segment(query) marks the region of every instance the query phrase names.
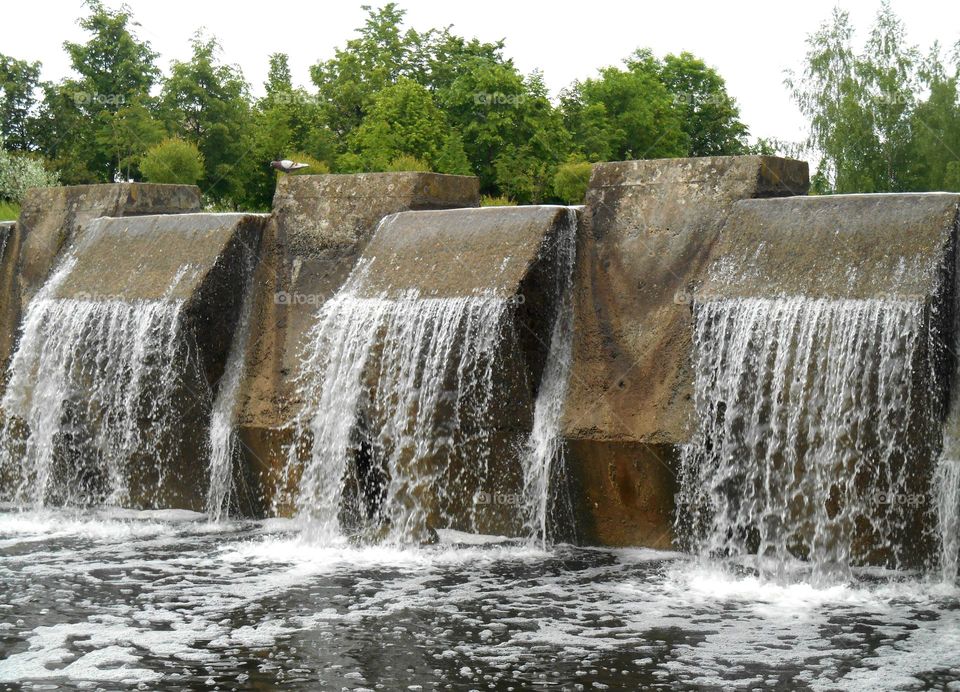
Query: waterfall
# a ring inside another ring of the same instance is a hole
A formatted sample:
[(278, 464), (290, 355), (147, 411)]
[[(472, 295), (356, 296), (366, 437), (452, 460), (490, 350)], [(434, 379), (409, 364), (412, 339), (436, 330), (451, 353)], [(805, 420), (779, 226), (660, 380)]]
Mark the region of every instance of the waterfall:
[(209, 470), (209, 485), (206, 506), (208, 516), (215, 521), (220, 521), (228, 517), (235, 488), (233, 471), (237, 444), (236, 418), (239, 395), (245, 374), (246, 352), (251, 332), (251, 313), (253, 308), (254, 290), (252, 258), (248, 258), (248, 279), (243, 298), (239, 320), (212, 408), (208, 439), (210, 451)]
[[(474, 473), (482, 475), (487, 461), (482, 454), (495, 392), (495, 364), (509, 302), (493, 295), (450, 298), (422, 297), (412, 291), (396, 298), (356, 296), (351, 284), (323, 306), (302, 365), (299, 389), (306, 402), (297, 424), (297, 439), (309, 439), (296, 505), (299, 513), (325, 539), (339, 535), (339, 515), (346, 486), (343, 478), (352, 475), (362, 519), (382, 524), (395, 540), (423, 540), (429, 506), (425, 497), (439, 497), (462, 490), (448, 486), (446, 458), (462, 447), (480, 450), (481, 456), (470, 460)], [(293, 447), (288, 468), (299, 466), (298, 447)]]
[(573, 288), (576, 251), (577, 212), (571, 209), (567, 213), (564, 226), (557, 235), (555, 253), (555, 281), (553, 289), (556, 304), (550, 336), (549, 351), (535, 405), (533, 427), (525, 449), (523, 468), (523, 510), (525, 534), (546, 541), (548, 537), (548, 517), (552, 498), (558, 490), (556, 481), (564, 475), (561, 426), (572, 361), (573, 327)]
[[(20, 504), (151, 504), (149, 484), (161, 489), (167, 469), (166, 458), (175, 446), (179, 428), (175, 402), (185, 392), (184, 374), (196, 363), (181, 334), (182, 301), (171, 299), (125, 301), (107, 296), (54, 297), (74, 266), (73, 258), (68, 256), (27, 308), (19, 344), (9, 366), (9, 384), (2, 400), (3, 422), (0, 431), (0, 476), (11, 500)], [(190, 268), (186, 266), (174, 280), (174, 286)]]
[(918, 385), (917, 371), (927, 337), (923, 302), (910, 300), (833, 300), (801, 298), (714, 300), (694, 306), (695, 405), (699, 427), (692, 443), (684, 450), (678, 516), (679, 527), (707, 553), (734, 555), (756, 552), (758, 564), (772, 564), (779, 570), (793, 555), (808, 559), (815, 578), (841, 574), (865, 557), (859, 540), (866, 532), (897, 557), (890, 538), (902, 531), (925, 498), (912, 473), (918, 446), (924, 444), (923, 422), (933, 394)]

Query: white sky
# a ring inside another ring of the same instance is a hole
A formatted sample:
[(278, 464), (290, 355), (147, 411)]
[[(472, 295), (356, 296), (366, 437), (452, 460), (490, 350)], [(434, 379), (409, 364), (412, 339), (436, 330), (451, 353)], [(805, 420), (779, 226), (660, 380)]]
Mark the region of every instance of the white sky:
[[(879, 0), (729, 1), (616, 2), (611, 0), (532, 2), (502, 0), (462, 3), (434, 0), (403, 0), (398, 4), (407, 10), (407, 24), (421, 29), (451, 25), (456, 33), (489, 41), (506, 39), (506, 52), (524, 73), (540, 68), (553, 94), (576, 79), (590, 77), (601, 66), (617, 64), (638, 47), (650, 47), (658, 55), (686, 50), (699, 56), (722, 73), (752, 135), (797, 140), (804, 135), (804, 122), (783, 85), (783, 70), (801, 68), (807, 35), (825, 21), (836, 3), (849, 10), (862, 38), (879, 7)], [(160, 65), (166, 68), (170, 60), (189, 58), (189, 38), (202, 26), (221, 39), (224, 60), (238, 64), (256, 93), (261, 93), (270, 52), (288, 52), (296, 81), (310, 87), (308, 66), (332, 55), (335, 46), (342, 46), (365, 17), (361, 4), (382, 5), (378, 0), (328, 2), (295, 0), (210, 2), (199, 0), (126, 0), (140, 26), (137, 33), (161, 54)], [(45, 79), (58, 80), (71, 72), (62, 47), (63, 41), (84, 39), (75, 19), (85, 12), (81, 0), (7, 0), (2, 8), (3, 24), (0, 52), (17, 58), (42, 61)], [(935, 40), (952, 47), (960, 38), (960, 1), (892, 0), (893, 8), (907, 24), (909, 40), (925, 50)], [(116, 7), (120, 0), (106, 0), (107, 6)]]

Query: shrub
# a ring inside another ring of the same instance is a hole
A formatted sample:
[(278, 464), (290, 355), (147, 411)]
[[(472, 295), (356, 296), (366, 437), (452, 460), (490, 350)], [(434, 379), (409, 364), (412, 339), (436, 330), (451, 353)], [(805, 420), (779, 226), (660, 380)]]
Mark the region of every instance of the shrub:
[(480, 201), (480, 207), (487, 207), (510, 206), (515, 206), (517, 202), (506, 196), (500, 196), (482, 195)]
[(385, 168), (386, 172), (431, 172), (431, 167), (424, 161), (412, 155), (403, 154), (391, 160)]
[(175, 138), (168, 138), (149, 149), (140, 164), (140, 168), (146, 180), (156, 183), (181, 184), (195, 184), (202, 178), (204, 171), (204, 160), (196, 144)]
[(553, 185), (555, 195), (567, 204), (583, 204), (587, 189), (592, 168), (591, 164), (585, 161), (571, 160), (559, 166), (554, 176)]
[(0, 137), (0, 201), (5, 200), (20, 205), (28, 189), (36, 187), (49, 187), (59, 185), (59, 174), (50, 172), (45, 169), (41, 161), (26, 154), (8, 152), (3, 147), (4, 141)]

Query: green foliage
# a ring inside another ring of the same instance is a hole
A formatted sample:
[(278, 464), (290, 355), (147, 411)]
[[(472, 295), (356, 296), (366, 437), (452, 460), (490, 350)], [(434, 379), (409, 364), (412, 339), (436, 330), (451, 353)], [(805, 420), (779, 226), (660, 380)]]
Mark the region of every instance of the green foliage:
[(203, 157), (196, 144), (173, 138), (169, 138), (149, 149), (141, 162), (140, 167), (146, 180), (157, 183), (167, 183), (196, 184), (202, 177), (204, 173), (204, 166)]
[(573, 159), (559, 166), (553, 180), (553, 189), (556, 196), (565, 203), (574, 205), (583, 204), (592, 169), (592, 164), (581, 160)]
[(942, 63), (937, 45), (923, 61), (917, 48), (906, 43), (905, 28), (888, 3), (883, 2), (863, 48), (858, 51), (853, 44), (854, 28), (847, 13), (838, 9), (808, 40), (807, 62), (800, 78), (792, 75), (786, 80), (798, 105), (811, 122), (807, 146), (819, 156), (820, 166), (812, 181), (815, 192), (880, 192), (947, 189), (954, 183), (951, 166), (960, 151), (960, 104), (957, 89), (957, 65), (950, 74)]
[(36, 187), (47, 187), (59, 185), (59, 177), (57, 173), (48, 172), (44, 167), (42, 162), (33, 156), (24, 153), (10, 152), (4, 148), (5, 141), (0, 137), (0, 200), (17, 204), (21, 203), (28, 189)]
[(5, 140), (7, 149), (23, 151), (30, 149), (35, 127), (36, 96), (40, 86), (40, 70), (41, 66), (39, 62), (29, 63), (0, 54), (0, 136)]
[(365, 170), (387, 171), (391, 162), (404, 156), (421, 160), (432, 170), (445, 173), (469, 173), (469, 165), (463, 152), (463, 143), (458, 133), (454, 131), (426, 88), (408, 78), (400, 78), (396, 83), (385, 88), (377, 94), (369, 113), (351, 137), (351, 149), (358, 157)]
[(515, 201), (506, 196), (500, 196), (482, 195), (480, 199), (480, 207), (492, 207), (513, 206), (517, 205)]
[(220, 47), (216, 40), (197, 33), (192, 42), (193, 53), (190, 61), (173, 63), (170, 76), (164, 84), (161, 97), (161, 110), (169, 131), (178, 131), (183, 138), (196, 144), (204, 160), (204, 174), (199, 183), (205, 192), (219, 199), (229, 199), (236, 203), (244, 203), (247, 191), (246, 182), (259, 166), (249, 158), (251, 114), (248, 86), (237, 66), (222, 64), (219, 60)]
[(18, 219), (20, 211), (20, 206), (16, 203), (4, 200), (0, 200), (0, 221), (14, 221)]
[[(261, 98), (254, 98), (241, 70), (223, 62), (217, 41), (199, 33), (192, 39), (190, 58), (173, 63), (165, 76), (156, 66), (157, 54), (136, 33), (138, 26), (126, 5), (112, 10), (101, 0), (86, 0), (80, 21), (85, 40), (63, 44), (76, 74), (57, 84), (40, 82), (40, 66), (0, 55), (0, 115), (8, 149), (37, 152), (70, 184), (147, 178), (197, 181), (210, 209), (269, 209), (277, 177), (268, 162), (291, 157), (311, 163), (305, 174), (325, 171), (420, 170), (478, 175), (483, 195), (531, 203), (580, 199), (587, 162), (634, 157), (740, 153), (747, 132), (719, 74), (687, 52), (659, 60), (648, 51), (637, 51), (620, 67), (611, 67), (565, 91), (558, 105), (552, 102), (540, 73), (522, 74), (505, 54), (503, 41), (490, 43), (458, 36), (449, 28), (418, 30), (404, 26), (405, 12), (393, 2), (371, 10), (353, 37), (310, 70), (314, 91), (295, 86), (287, 54), (269, 55), (269, 70)], [(194, 175), (197, 160), (203, 169)]]
[(413, 156), (404, 154), (394, 159), (387, 164), (385, 171), (390, 172), (432, 172), (432, 170), (426, 162)]

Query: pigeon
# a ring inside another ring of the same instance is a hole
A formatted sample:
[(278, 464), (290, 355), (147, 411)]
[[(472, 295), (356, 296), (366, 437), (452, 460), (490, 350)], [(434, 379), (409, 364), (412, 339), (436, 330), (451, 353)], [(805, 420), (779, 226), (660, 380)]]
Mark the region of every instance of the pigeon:
[(309, 164), (295, 162), (291, 160), (283, 159), (285, 160), (272, 161), (270, 165), (273, 168), (284, 173), (288, 173), (309, 167)]

